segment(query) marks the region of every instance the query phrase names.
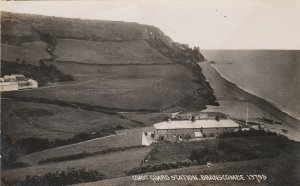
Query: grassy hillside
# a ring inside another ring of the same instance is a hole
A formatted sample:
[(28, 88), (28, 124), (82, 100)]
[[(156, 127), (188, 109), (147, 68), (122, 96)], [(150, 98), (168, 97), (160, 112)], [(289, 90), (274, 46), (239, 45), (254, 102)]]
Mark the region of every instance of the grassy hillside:
[(2, 54), (1, 57), (1, 61), (20, 62), (24, 61), (29, 64), (38, 65), (40, 60), (43, 59), (48, 59), (51, 57), (48, 52), (47, 54), (46, 47), (47, 49), (47, 43), (43, 41), (37, 41), (21, 43), (21, 44), (17, 46), (5, 44), (4, 44), (2, 40), (1, 50)]
[[(143, 148), (139, 148), (116, 152), (106, 154), (102, 154), (76, 160), (61, 162), (42, 165), (15, 169), (12, 170), (2, 171), (2, 176), (7, 180), (14, 180), (12, 179), (20, 180), (24, 180), (28, 174), (32, 176), (36, 175), (41, 176), (47, 173), (52, 172), (67, 170), (68, 168), (72, 168), (79, 169), (83, 168), (91, 170), (96, 170), (105, 174), (108, 178), (124, 176), (127, 174), (125, 172), (138, 165), (139, 163), (151, 149), (147, 147)], [(126, 161), (123, 160), (126, 159)]]
[(213, 163), (217, 163), (231, 161), (240, 161), (252, 159), (257, 159), (274, 157), (278, 156), (282, 154), (291, 153), (298, 153), (300, 149), (300, 143), (288, 140), (286, 137), (273, 135), (266, 133), (265, 137), (260, 135), (255, 137), (236, 137), (213, 140), (208, 140), (198, 141), (183, 143), (165, 143), (157, 144), (148, 157), (145, 165), (150, 164), (158, 164), (166, 162), (198, 161), (197, 164), (205, 164), (209, 161)]
[[(46, 97), (50, 99), (75, 100), (86, 103), (96, 102), (97, 105), (116, 107), (150, 108), (159, 110), (176, 104), (183, 107), (202, 109), (208, 104), (214, 104), (215, 99), (212, 90), (205, 81), (204, 77), (195, 62), (203, 60), (203, 56), (197, 51), (181, 49), (172, 44), (172, 40), (157, 28), (151, 26), (132, 23), (109, 21), (84, 20), (8, 13), (3, 11), (2, 18), (2, 46), (3, 50), (2, 61), (24, 60), (30, 64), (38, 64), (40, 60), (54, 65), (63, 73), (74, 75), (75, 83), (96, 78), (104, 78), (102, 79), (74, 87), (57, 88), (50, 90), (24, 93), (20, 96)], [(101, 67), (89, 66), (85, 63), (92, 64), (98, 64), (115, 65), (111, 67)], [(124, 64), (130, 65), (128, 67), (118, 66)], [(163, 65), (176, 63), (179, 65)], [(131, 66), (139, 63), (140, 66)], [(115, 79), (110, 79), (113, 74)], [(74, 69), (71, 73), (69, 68)], [(141, 66), (146, 63), (148, 66)]]
[(96, 182), (81, 184), (77, 184), (80, 185), (90, 186), (101, 185), (114, 185), (118, 186), (127, 185), (132, 185), (136, 186), (141, 185), (152, 186), (150, 185), (167, 186), (179, 185), (188, 186), (213, 186), (217, 185), (220, 186), (253, 185), (297, 185), (300, 181), (299, 176), (300, 172), (298, 168), (300, 164), (300, 160), (299, 156), (295, 155), (287, 155), (282, 157), (261, 159), (257, 160), (253, 160), (236, 162), (230, 162), (217, 164), (213, 164), (210, 168), (205, 165), (199, 166), (186, 167), (178, 169), (169, 170), (165, 171), (153, 172), (142, 174), (147, 176), (150, 178), (150, 175), (170, 175), (168, 176), (175, 175), (242, 175), (246, 178), (246, 175), (255, 174), (263, 174), (267, 176), (267, 180), (259, 182), (256, 179), (252, 180), (239, 181), (235, 180), (231, 181), (217, 180), (203, 180), (189, 181), (185, 180), (167, 181), (162, 180), (153, 182), (151, 179), (140, 181), (133, 180), (131, 176), (105, 180)]
[[(85, 103), (93, 103), (104, 106), (122, 108), (132, 107), (136, 109), (149, 108), (159, 110), (173, 106), (178, 106), (191, 109), (193, 108), (202, 109), (208, 104), (215, 104), (215, 98), (212, 92), (196, 62), (203, 60), (203, 56), (197, 51), (190, 49), (182, 49), (173, 44), (171, 39), (157, 28), (151, 26), (132, 23), (109, 21), (85, 20), (9, 13), (2, 12), (2, 36), (3, 50), (2, 61), (14, 61), (18, 60), (25, 61), (30, 64), (37, 64), (41, 61), (54, 65), (61, 71), (74, 77), (75, 83), (92, 80), (92, 83), (85, 83), (80, 85), (29, 92), (14, 95), (25, 97), (40, 97), (50, 99), (60, 99), (68, 101), (76, 100)], [(110, 67), (95, 67), (94, 64), (104, 64)], [(121, 65), (129, 65), (125, 67)]]
[[(41, 86), (37, 89), (2, 93), (2, 97), (9, 100), (2, 101), (3, 112), (1, 112), (2, 130), (4, 136), (11, 140), (13, 148), (15, 142), (25, 148), (18, 155), (18, 148), (12, 150), (13, 154), (12, 162), (24, 154), (80, 141), (72, 139), (81, 134), (81, 141), (114, 133), (116, 129), (126, 129), (151, 125), (156, 122), (162, 121), (168, 113), (164, 113), (165, 110), (179, 111), (188, 110), (200, 110), (205, 108), (207, 104), (216, 104), (213, 92), (196, 63), (204, 59), (198, 50), (180, 48), (173, 44), (171, 39), (156, 27), (141, 24), (115, 21), (84, 20), (2, 12), (1, 23), (2, 53), (1, 57), (2, 73), (20, 73), (39, 81)], [(91, 152), (108, 147), (130, 146), (129, 142), (139, 145), (141, 137), (135, 134), (131, 134), (130, 139), (117, 136), (111, 139), (114, 143), (102, 141), (103, 146), (96, 141), (92, 146), (78, 146), (79, 153), (85, 151)], [(43, 157), (54, 158), (74, 154), (75, 149), (71, 146), (50, 150), (42, 156), (35, 156), (31, 159), (25, 157), (25, 162), (39, 162)], [(46, 168), (41, 166), (23, 170), (32, 171), (32, 176), (38, 171)], [(132, 162), (140, 162), (144, 157), (140, 156)], [(71, 76), (71, 81), (65, 81), (64, 76)], [(136, 164), (131, 164), (126, 170), (133, 168)], [(101, 136), (91, 134), (100, 131)], [(82, 169), (83, 162), (77, 167)], [(142, 154), (149, 152), (148, 148)], [(41, 69), (41, 63), (45, 68)], [(130, 157), (129, 151), (126, 156)], [(123, 171), (121, 175), (126, 175)], [(25, 176), (26, 172), (21, 175)]]
[(72, 81), (73, 77), (69, 75), (65, 74), (64, 74), (51, 64), (47, 65), (42, 62), (41, 62), (39, 66), (30, 64), (27, 64), (26, 61), (22, 61), (21, 63), (17, 62), (11, 62), (3, 61), (1, 64), (1, 74), (3, 75), (18, 74), (22, 74), (26, 76), (28, 78), (34, 79), (38, 81), (39, 86), (42, 86), (48, 83), (61, 82), (68, 81)]
[[(193, 90), (199, 86), (193, 80), (194, 78), (190, 72), (178, 65), (167, 65), (163, 66), (157, 65), (143, 65), (121, 66), (98, 66), (91, 68), (90, 66), (69, 64), (55, 64), (56, 67), (66, 74), (69, 74), (74, 77), (75, 81), (70, 84), (65, 86), (21, 92), (4, 94), (10, 96), (37, 98), (44, 98), (50, 100), (61, 100), (69, 102), (75, 102), (102, 106), (106, 107), (127, 109), (145, 109), (158, 112), (162, 109), (170, 105), (175, 104), (181, 100), (193, 96)], [(203, 105), (199, 105), (199, 107), (204, 107)]]
[(89, 141), (83, 142), (61, 147), (55, 148), (50, 149), (18, 158), (18, 161), (28, 163), (32, 165), (38, 165), (39, 162), (47, 159), (65, 157), (80, 153), (93, 153), (103, 151), (110, 149), (123, 148), (125, 147), (140, 146), (142, 145), (141, 139), (143, 130), (149, 130), (149, 128), (138, 128), (136, 129), (129, 129), (121, 131), (117, 131), (115, 135), (108, 136), (101, 138), (96, 139)]
[(161, 55), (160, 55), (143, 40), (137, 41), (127, 41), (121, 42), (109, 41), (101, 42), (84, 40), (66, 39), (58, 39), (58, 43), (55, 50), (54, 54), (57, 61), (63, 61), (78, 62), (94, 64), (142, 64), (165, 63), (171, 63)]
[(118, 115), (110, 115), (103, 113), (92, 111), (87, 111), (76, 108), (70, 108), (56, 105), (24, 102), (20, 101), (13, 101), (3, 100), (2, 104), (1, 121), (3, 133), (11, 137), (13, 141), (19, 140), (19, 139), (32, 137), (39, 138), (44, 138), (52, 140), (57, 139), (67, 139), (72, 137), (79, 132), (86, 132), (90, 133), (99, 131), (105, 128), (115, 128), (118, 126), (122, 126), (128, 128), (137, 127), (137, 124), (125, 119), (121, 119)]
[[(33, 41), (42, 35), (43, 36), (49, 36), (43, 38), (67, 38), (102, 41), (127, 41), (143, 39), (151, 34), (158, 36), (164, 36), (164, 34), (157, 28), (151, 26), (134, 23), (118, 21), (111, 21), (89, 20), (75, 19), (41, 16), (26, 14), (17, 14), (6, 12), (2, 12), (2, 25), (4, 26), (2, 36), (5, 40), (3, 41), (12, 44), (17, 44), (26, 41)], [(5, 36), (13, 36), (17, 40), (10, 39)]]

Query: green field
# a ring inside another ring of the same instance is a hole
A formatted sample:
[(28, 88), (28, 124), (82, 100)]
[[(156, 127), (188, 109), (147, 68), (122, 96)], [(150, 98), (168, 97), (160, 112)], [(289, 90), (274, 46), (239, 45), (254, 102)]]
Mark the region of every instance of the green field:
[(70, 61), (83, 63), (102, 64), (147, 64), (156, 63), (160, 64), (167, 63), (171, 63), (166, 58), (161, 55), (147, 44), (145, 41), (141, 40), (137, 41), (115, 42), (111, 41), (101, 42), (82, 40), (68, 39), (58, 39), (54, 54), (57, 56), (56, 60), (61, 61)]
[(41, 59), (48, 59), (51, 57), (47, 51), (46, 52), (47, 47), (47, 43), (42, 41), (36, 41), (34, 42), (29, 42), (23, 43), (18, 46), (16, 46), (4, 44), (1, 45), (1, 60), (4, 61), (10, 61), (15, 62), (19, 61), (20, 62), (24, 61), (29, 64), (39, 65), (40, 58)]
[(83, 168), (91, 170), (96, 170), (105, 174), (108, 178), (124, 176), (126, 175), (126, 171), (128, 171), (139, 164), (143, 159), (147, 153), (152, 149), (147, 147), (146, 147), (144, 148), (130, 149), (128, 150), (106, 154), (94, 156), (89, 157), (77, 160), (48, 164), (37, 166), (23, 168), (19, 168), (5, 171), (2, 171), (2, 177), (5, 177), (7, 179), (17, 179), (21, 180), (25, 179), (28, 174), (32, 176), (37, 175), (43, 175), (49, 172), (54, 172), (58, 171), (67, 170), (67, 168), (72, 168), (79, 169)]
[(136, 123), (130, 121), (125, 119), (121, 119), (119, 116), (90, 111), (80, 110), (82, 109), (71, 108), (48, 104), (35, 103), (14, 101), (2, 100), (1, 125), (3, 133), (8, 136), (14, 141), (19, 139), (33, 137), (51, 139), (64, 139), (71, 138), (80, 131), (90, 133), (100, 131), (104, 128), (122, 126), (126, 128), (138, 127)]
[(151, 186), (149, 185), (170, 186), (176, 185), (191, 186), (213, 186), (217, 185), (219, 186), (256, 185), (276, 185), (280, 186), (285, 185), (298, 185), (300, 181), (299, 177), (300, 171), (298, 167), (300, 166), (300, 160), (299, 156), (294, 154), (295, 155), (288, 155), (275, 158), (271, 158), (255, 160), (235, 162), (230, 162), (217, 164), (213, 164), (210, 168), (205, 165), (201, 166), (196, 166), (178, 169), (163, 171), (147, 173), (142, 175), (170, 175), (168, 176), (175, 175), (243, 175), (246, 179), (246, 175), (263, 174), (267, 176), (267, 180), (259, 182), (255, 180), (235, 181), (205, 181), (201, 180), (193, 181), (186, 181), (182, 180), (172, 181), (155, 181), (150, 180), (142, 181), (134, 181), (131, 176), (119, 178), (103, 180), (103, 181), (89, 183), (87, 184), (77, 184), (80, 185), (90, 186), (105, 185), (116, 185), (114, 186), (130, 185), (137, 186), (142, 185)]
[(109, 149), (115, 148), (126, 147), (137, 146), (142, 145), (142, 131), (150, 129), (144, 128), (139, 128), (135, 129), (130, 129), (122, 131), (117, 132), (118, 134), (113, 136), (109, 136), (92, 140), (85, 142), (77, 143), (69, 145), (56, 148), (50, 149), (36, 153), (21, 157), (17, 160), (28, 163), (32, 165), (37, 165), (38, 162), (47, 159), (56, 157), (60, 157), (67, 156), (84, 152), (89, 153), (97, 152)]
[[(32, 15), (14, 14), (3, 12), (3, 27), (2, 39), (4, 43), (2, 61), (23, 61), (27, 63), (39, 65), (40, 60), (56, 67), (63, 73), (74, 77), (74, 81), (62, 83), (58, 82), (48, 84), (53, 87), (23, 92), (13, 93), (12, 96), (32, 98), (42, 98), (52, 100), (62, 100), (66, 102), (76, 102), (112, 108), (159, 111), (177, 105), (192, 107), (197, 104), (197, 109), (204, 109), (206, 104), (214, 103), (213, 93), (206, 83), (200, 69), (192, 70), (196, 61), (202, 60), (200, 53), (192, 50), (180, 50), (172, 45), (172, 40), (157, 28), (151, 26), (134, 23), (71, 19)], [(26, 31), (22, 36), (22, 28)], [(173, 58), (180, 55), (178, 59)]]
[[(46, 98), (52, 100), (56, 99), (61, 100), (97, 105), (114, 108), (133, 109), (149, 109), (158, 111), (181, 100), (181, 99), (193, 96), (193, 90), (197, 88), (197, 84), (192, 81), (196, 78), (186, 69), (179, 65), (140, 65), (118, 66), (97, 66), (60, 63), (56, 63), (55, 66), (64, 73), (72, 75), (76, 81), (66, 83), (62, 83), (67, 86), (44, 89), (33, 90), (11, 94), (15, 96), (39, 98)], [(87, 82), (81, 84), (71, 85), (75, 83), (79, 82)]]

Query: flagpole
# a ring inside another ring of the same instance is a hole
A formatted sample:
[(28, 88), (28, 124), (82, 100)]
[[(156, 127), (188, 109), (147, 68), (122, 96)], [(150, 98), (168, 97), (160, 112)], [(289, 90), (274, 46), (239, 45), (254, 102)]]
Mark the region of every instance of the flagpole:
[(246, 127), (248, 124), (248, 109), (249, 111), (248, 106), (248, 96), (247, 99), (247, 107), (246, 120)]

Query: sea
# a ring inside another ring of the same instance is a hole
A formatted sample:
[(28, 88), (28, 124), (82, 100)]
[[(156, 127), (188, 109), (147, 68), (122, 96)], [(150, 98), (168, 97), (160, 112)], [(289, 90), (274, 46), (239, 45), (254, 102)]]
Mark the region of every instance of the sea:
[(250, 93), (265, 99), (283, 111), (299, 120), (300, 120), (300, 50), (201, 50), (202, 53), (208, 61), (215, 61), (212, 65), (219, 73), (229, 81), (231, 81), (244, 90)]

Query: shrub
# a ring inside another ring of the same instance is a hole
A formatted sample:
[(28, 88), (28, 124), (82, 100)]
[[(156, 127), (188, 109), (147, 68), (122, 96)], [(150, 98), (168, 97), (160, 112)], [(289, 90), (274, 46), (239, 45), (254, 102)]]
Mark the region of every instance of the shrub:
[(219, 141), (215, 146), (207, 147), (201, 150), (196, 149), (191, 151), (189, 159), (193, 161), (197, 160), (198, 164), (204, 164), (209, 161), (217, 163), (221, 162), (236, 161), (240, 161), (261, 158), (268, 158), (278, 156), (282, 150), (288, 149), (289, 150), (293, 149), (298, 148), (294, 142), (288, 140), (287, 138), (279, 136), (271, 140), (269, 140), (265, 143), (263, 142), (259, 147), (255, 146), (241, 145), (234, 144), (224, 141)]
[(25, 180), (19, 181), (13, 180), (15, 181), (9, 181), (2, 178), (2, 184), (5, 185), (18, 185), (22, 186), (33, 185), (70, 185), (79, 183), (92, 182), (104, 179), (105, 175), (95, 170), (89, 170), (81, 169), (77, 170), (73, 169), (68, 169), (65, 171), (58, 172), (52, 173), (48, 173), (42, 176), (27, 176)]
[(25, 60), (22, 60), (22, 63), (20, 64), (17, 62), (10, 62), (4, 61), (0, 64), (2, 65), (1, 72), (3, 75), (12, 74), (22, 74), (29, 78), (30, 78), (34, 79), (38, 81), (39, 85), (43, 85), (49, 82), (66, 81), (71, 81), (74, 79), (71, 75), (65, 74), (64, 74), (52, 64), (48, 65), (41, 61), (40, 62), (39, 66), (30, 64), (27, 64)]
[(219, 138), (223, 138), (238, 137), (246, 137), (263, 136), (276, 136), (277, 134), (273, 132), (267, 132), (263, 130), (257, 130), (251, 129), (247, 131), (242, 131), (240, 130), (235, 132), (227, 133), (228, 132), (222, 133), (223, 134), (219, 135)]
[(139, 145), (137, 146), (120, 147), (118, 148), (111, 148), (96, 152), (89, 152), (91, 153), (84, 152), (86, 151), (76, 154), (74, 154), (65, 156), (49, 158), (44, 160), (39, 161), (38, 164), (43, 164), (51, 162), (57, 162), (73, 160), (79, 159), (87, 157), (101, 154), (105, 154), (109, 153), (114, 152), (124, 151), (129, 149), (140, 148), (145, 147), (141, 145)]
[(115, 128), (115, 130), (120, 130), (125, 129), (125, 127), (121, 125), (117, 125)]
[(182, 162), (169, 163), (153, 164), (149, 164), (141, 166), (136, 167), (129, 171), (127, 174), (128, 175), (140, 174), (148, 172), (155, 172), (165, 170), (175, 169), (180, 168), (185, 166), (186, 167), (194, 165), (194, 163), (190, 161), (186, 161)]

